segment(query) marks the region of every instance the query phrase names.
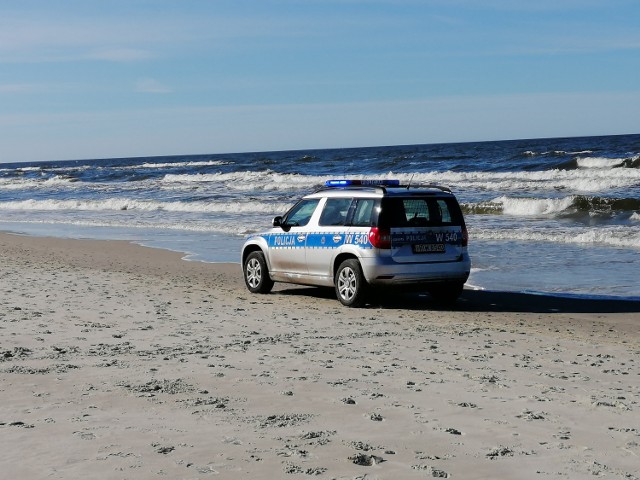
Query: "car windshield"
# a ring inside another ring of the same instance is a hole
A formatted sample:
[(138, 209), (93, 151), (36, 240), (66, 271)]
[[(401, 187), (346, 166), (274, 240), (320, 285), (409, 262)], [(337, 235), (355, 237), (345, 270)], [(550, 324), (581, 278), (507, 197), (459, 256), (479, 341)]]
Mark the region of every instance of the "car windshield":
[(286, 217), (286, 224), (290, 226), (305, 226), (311, 218), (319, 202), (319, 199), (307, 199), (299, 202), (289, 211)]

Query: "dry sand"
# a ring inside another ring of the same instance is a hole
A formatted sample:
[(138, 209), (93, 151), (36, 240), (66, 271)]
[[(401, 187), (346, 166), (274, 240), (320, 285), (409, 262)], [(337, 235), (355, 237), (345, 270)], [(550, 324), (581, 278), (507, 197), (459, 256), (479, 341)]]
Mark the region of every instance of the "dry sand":
[(195, 479), (356, 478), (401, 480), (414, 478), (505, 479), (587, 478), (640, 479), (640, 307), (639, 303), (567, 300), (550, 297), (466, 291), (456, 309), (440, 310), (425, 296), (408, 295), (362, 309), (343, 308), (328, 290), (278, 285), (271, 295), (252, 295), (244, 288), (239, 266), (181, 261), (178, 254), (116, 242), (57, 240), (0, 234), (0, 477), (10, 479)]

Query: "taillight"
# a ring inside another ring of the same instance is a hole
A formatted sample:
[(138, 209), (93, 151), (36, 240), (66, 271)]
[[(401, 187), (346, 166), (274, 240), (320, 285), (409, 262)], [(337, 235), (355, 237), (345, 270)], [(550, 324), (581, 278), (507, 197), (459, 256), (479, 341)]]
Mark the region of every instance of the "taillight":
[(391, 249), (391, 235), (390, 230), (384, 229), (377, 227), (371, 227), (369, 234), (369, 240), (372, 245), (376, 248), (385, 249)]
[(468, 231), (466, 227), (467, 226), (463, 226), (462, 233), (462, 247), (467, 247), (468, 245), (468, 240), (469, 238)]

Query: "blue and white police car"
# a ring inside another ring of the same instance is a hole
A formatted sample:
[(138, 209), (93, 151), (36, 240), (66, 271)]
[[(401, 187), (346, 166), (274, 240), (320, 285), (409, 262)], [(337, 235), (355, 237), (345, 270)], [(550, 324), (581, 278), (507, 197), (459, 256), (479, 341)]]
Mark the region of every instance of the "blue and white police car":
[(396, 180), (332, 180), (319, 190), (302, 198), (285, 215), (274, 217), (272, 229), (249, 236), (243, 246), (241, 256), (244, 280), (248, 289), (254, 293), (269, 293), (275, 282), (334, 287), (340, 303), (357, 308), (367, 302), (369, 292), (378, 287), (414, 287), (429, 292), (437, 302), (452, 303), (459, 297), (470, 272), (470, 259), (467, 248), (468, 235), (460, 206), (451, 191), (445, 187), (402, 185)]

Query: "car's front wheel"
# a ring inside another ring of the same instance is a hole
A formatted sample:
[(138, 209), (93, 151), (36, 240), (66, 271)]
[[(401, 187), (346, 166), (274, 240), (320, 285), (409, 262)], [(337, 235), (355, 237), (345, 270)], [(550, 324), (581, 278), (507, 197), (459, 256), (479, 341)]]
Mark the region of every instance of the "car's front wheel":
[(349, 259), (342, 262), (338, 268), (334, 279), (335, 289), (338, 300), (345, 306), (354, 307), (359, 307), (365, 304), (368, 286), (363, 274), (361, 267), (358, 261), (354, 259)]
[(246, 259), (243, 268), (244, 278), (247, 288), (253, 293), (269, 293), (273, 287), (274, 283), (270, 278), (266, 261), (262, 252), (258, 251), (254, 251), (249, 254)]

